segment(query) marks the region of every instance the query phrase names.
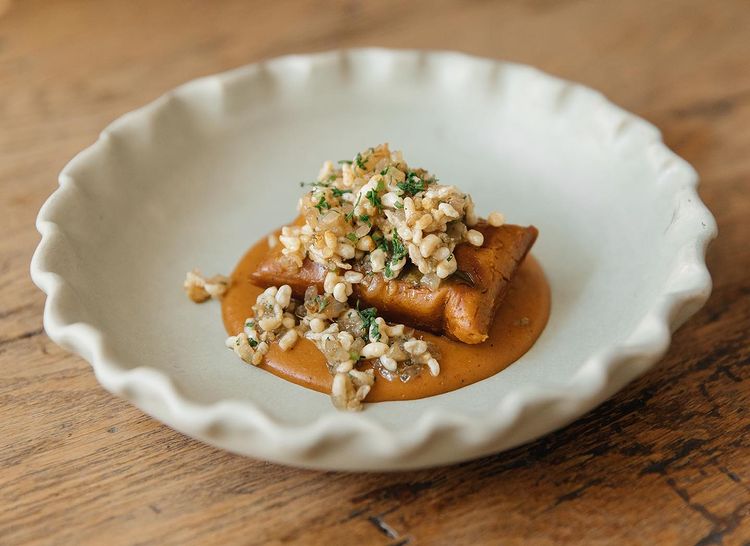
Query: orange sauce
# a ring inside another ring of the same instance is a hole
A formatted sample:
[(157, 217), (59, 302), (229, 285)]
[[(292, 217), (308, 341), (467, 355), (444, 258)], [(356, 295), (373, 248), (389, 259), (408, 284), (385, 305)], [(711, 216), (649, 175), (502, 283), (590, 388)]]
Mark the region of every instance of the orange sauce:
[[(431, 376), (427, 370), (406, 382), (398, 380), (389, 381), (377, 374), (375, 383), (365, 402), (416, 399), (448, 392), (492, 376), (507, 367), (529, 350), (544, 329), (550, 313), (550, 291), (543, 270), (533, 256), (529, 255), (518, 270), (505, 299), (498, 310), (487, 340), (481, 344), (469, 345), (429, 333), (417, 331), (416, 335), (434, 343), (439, 347), (441, 372), (437, 377)], [(285, 352), (280, 350), (277, 344), (272, 344), (263, 364), (259, 367), (293, 383), (328, 394), (331, 390), (332, 377), (329, 373), (324, 356), (311, 340), (300, 339), (292, 350)], [(232, 285), (222, 300), (222, 312), (225, 328), (230, 335), (235, 335), (243, 329), (245, 320), (251, 313), (250, 309), (263, 289), (250, 283), (250, 276), (269, 249), (265, 238), (250, 249), (240, 261), (232, 274)]]

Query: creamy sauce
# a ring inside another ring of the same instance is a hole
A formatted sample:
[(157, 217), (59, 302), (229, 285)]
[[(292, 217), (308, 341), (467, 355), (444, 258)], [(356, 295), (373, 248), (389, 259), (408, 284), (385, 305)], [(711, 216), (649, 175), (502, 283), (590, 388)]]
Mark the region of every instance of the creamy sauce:
[[(437, 377), (431, 376), (427, 370), (405, 383), (399, 380), (389, 381), (376, 374), (376, 381), (365, 401), (371, 402), (422, 398), (448, 392), (492, 376), (510, 365), (530, 349), (545, 327), (550, 313), (550, 291), (543, 270), (533, 256), (529, 255), (518, 270), (506, 297), (497, 313), (487, 341), (476, 345), (468, 345), (426, 332), (417, 331), (416, 335), (434, 343), (439, 347), (441, 372)], [(311, 340), (300, 339), (292, 350), (285, 352), (280, 350), (277, 344), (272, 344), (263, 364), (259, 367), (296, 384), (328, 394), (331, 390), (332, 377), (329, 373), (324, 357)], [(250, 309), (263, 289), (250, 283), (249, 277), (269, 249), (264, 239), (249, 250), (241, 260), (232, 274), (232, 285), (222, 300), (222, 312), (225, 328), (230, 335), (235, 335), (243, 329), (245, 320), (251, 313)]]

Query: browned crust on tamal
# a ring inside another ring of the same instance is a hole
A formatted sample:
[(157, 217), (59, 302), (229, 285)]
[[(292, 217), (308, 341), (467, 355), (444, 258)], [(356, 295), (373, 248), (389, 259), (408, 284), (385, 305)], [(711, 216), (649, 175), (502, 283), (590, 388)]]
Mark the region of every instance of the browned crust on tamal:
[[(468, 344), (480, 343), (486, 339), (496, 311), (504, 299), (513, 276), (536, 239), (538, 232), (534, 226), (526, 227), (508, 224), (497, 227), (481, 222), (472, 228), (484, 234), (484, 243), (480, 248), (464, 243), (457, 246), (454, 253), (460, 273), (452, 275), (434, 291), (411, 281), (398, 279), (386, 281), (381, 274), (366, 275), (362, 283), (353, 285), (352, 299), (358, 299), (363, 306), (375, 306), (379, 314), (388, 320), (404, 323), (413, 327), (438, 333)], [(286, 270), (279, 259), (281, 254), (281, 245), (277, 245), (260, 264), (251, 277), (253, 283), (263, 287), (289, 284), (295, 296), (302, 297), (308, 286), (314, 285), (322, 292), (326, 269), (307, 258), (299, 271)]]

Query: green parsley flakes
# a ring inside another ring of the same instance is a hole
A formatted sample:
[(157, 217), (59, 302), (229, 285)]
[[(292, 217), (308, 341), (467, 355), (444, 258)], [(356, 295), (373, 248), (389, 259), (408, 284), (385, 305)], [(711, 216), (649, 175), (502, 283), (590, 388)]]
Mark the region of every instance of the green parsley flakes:
[(371, 205), (379, 210), (381, 210), (383, 207), (381, 200), (379, 196), (375, 190), (372, 189), (366, 192), (365, 197), (370, 201)]
[(344, 189), (344, 190), (337, 188), (333, 187), (335, 188), (332, 188), (332, 192), (333, 196), (339, 198), (345, 194), (347, 193), (351, 193), (353, 191), (350, 189)]
[(326, 200), (324, 196), (321, 196), (318, 202), (315, 206), (321, 214), (324, 210), (331, 209), (330, 205)]
[(404, 181), (397, 184), (397, 186), (402, 192), (402, 196), (413, 196), (420, 192), (424, 191), (426, 187), (425, 181), (420, 178), (413, 172), (408, 172)]

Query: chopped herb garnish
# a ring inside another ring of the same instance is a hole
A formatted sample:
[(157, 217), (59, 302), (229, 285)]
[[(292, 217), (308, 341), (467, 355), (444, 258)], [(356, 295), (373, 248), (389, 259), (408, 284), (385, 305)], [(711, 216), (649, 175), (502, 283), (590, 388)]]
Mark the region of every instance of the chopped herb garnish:
[(453, 258), (453, 254), (451, 254), (447, 257), (446, 261), (451, 262)]
[(361, 197), (361, 192), (358, 196), (356, 201), (351, 211), (345, 215), (346, 222), (350, 222), (353, 218), (354, 212), (360, 201)]
[(357, 243), (359, 239), (355, 233), (353, 232), (351, 232), (346, 235), (346, 238), (356, 244)]
[(402, 191), (402, 195), (407, 195), (411, 196), (415, 195), (420, 192), (425, 190), (426, 186), (424, 180), (420, 179), (415, 173), (409, 172), (406, 177), (405, 181), (397, 184), (397, 187)]
[[(390, 254), (390, 258), (386, 260), (384, 273), (386, 278), (392, 278), (395, 276), (391, 266), (397, 264), (401, 259), (407, 255), (406, 249), (398, 233), (394, 230), (392, 233), (392, 240), (390, 244), (391, 249)], [(389, 245), (387, 240), (383, 237), (377, 238), (373, 235), (373, 239), (384, 252), (389, 253)]]
[(370, 325), (369, 332), (370, 338), (375, 340), (376, 341), (380, 341), (381, 337), (381, 335), (379, 331), (379, 326), (377, 322), (373, 321), (372, 321)]
[(343, 194), (347, 193), (351, 193), (351, 189), (342, 190), (336, 187), (332, 188), (332, 193), (334, 197), (338, 197), (340, 198)]
[(403, 202), (401, 201), (397, 201), (394, 205), (395, 208), (398, 209), (403, 209), (404, 207)]
[(370, 328), (374, 325), (377, 327), (375, 320), (377, 316), (377, 309), (373, 307), (361, 310), (359, 308), (359, 302), (358, 300), (356, 310), (363, 324), (363, 336), (366, 342), (368, 336), (370, 332)]
[(319, 211), (321, 213), (326, 209), (330, 209), (330, 205), (326, 200), (324, 196), (321, 196), (318, 202), (315, 206)]
[(258, 345), (260, 343), (256, 340), (252, 338), (248, 337), (248, 341), (250, 345), (252, 348), (256, 348)]
[(369, 215), (365, 214), (363, 214), (359, 216), (360, 221), (364, 222), (369, 226), (371, 226), (371, 223)]
[(381, 200), (376, 191), (372, 189), (365, 193), (365, 197), (369, 200), (373, 207), (380, 209), (382, 209), (382, 204)]
[(341, 164), (350, 164), (350, 166), (353, 162), (350, 160), (340, 160), (336, 163)]
[(379, 233), (372, 234), (372, 238), (375, 243), (377, 247), (381, 248), (384, 252), (388, 252), (388, 246), (387, 241), (383, 235)]
[(365, 170), (366, 170), (366, 165), (360, 153), (358, 153), (355, 159), (356, 164), (360, 169)]
[(404, 257), (407, 255), (407, 251), (398, 233), (394, 230), (392, 233), (392, 240), (391, 244), (392, 248), (392, 255), (390, 263), (396, 264)]
[(359, 361), (362, 358), (360, 354), (354, 351), (351, 351), (349, 354), (350, 359), (355, 362)]
[(387, 173), (390, 167), (391, 166), (386, 166), (386, 168), (381, 171), (380, 174), (381, 176), (385, 176)]

